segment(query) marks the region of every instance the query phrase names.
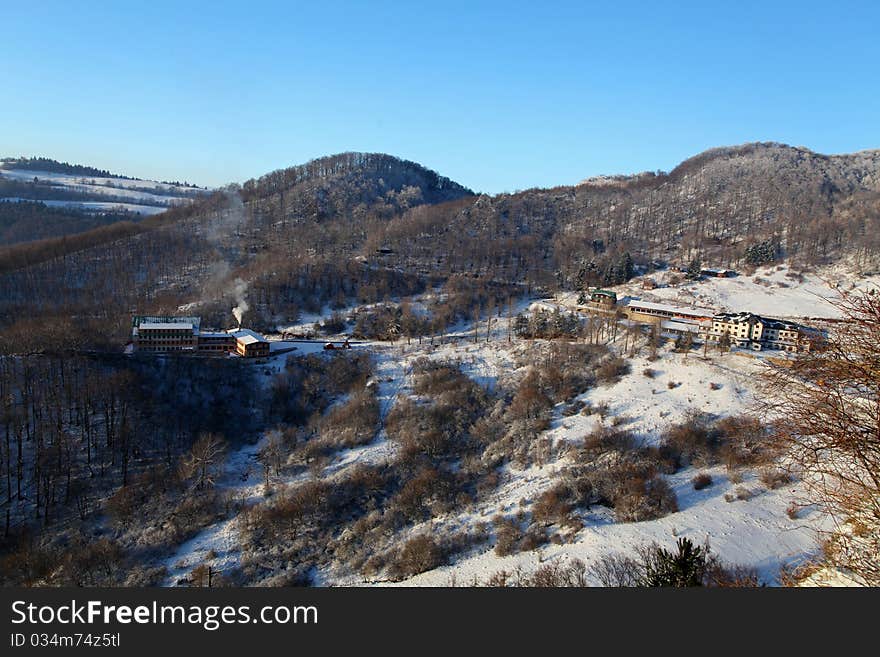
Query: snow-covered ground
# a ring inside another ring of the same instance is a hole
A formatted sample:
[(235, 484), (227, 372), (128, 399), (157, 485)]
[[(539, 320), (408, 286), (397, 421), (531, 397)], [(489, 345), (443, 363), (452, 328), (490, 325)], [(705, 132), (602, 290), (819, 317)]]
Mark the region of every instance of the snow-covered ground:
[[(701, 468), (689, 467), (667, 478), (677, 497), (679, 510), (658, 520), (619, 524), (608, 509), (597, 507), (579, 514), (584, 526), (563, 544), (547, 544), (535, 550), (500, 558), (489, 545), (482, 546), (447, 565), (403, 581), (402, 585), (439, 586), (484, 581), (499, 570), (529, 572), (546, 563), (579, 559), (589, 565), (608, 553), (633, 552), (636, 547), (655, 541), (668, 546), (682, 535), (702, 544), (707, 541), (724, 562), (756, 568), (763, 582), (774, 583), (782, 566), (798, 566), (819, 553), (819, 532), (830, 528), (832, 522), (812, 506), (803, 506), (804, 492), (797, 480), (772, 490), (761, 482), (757, 470), (740, 471), (736, 482), (724, 467)], [(758, 396), (755, 374), (763, 367), (761, 355), (694, 351), (686, 356), (664, 347), (656, 360), (649, 360), (645, 348), (630, 361), (631, 372), (612, 385), (598, 385), (577, 397), (595, 409), (607, 404), (607, 415), (563, 414), (563, 405), (557, 406), (552, 423), (542, 436), (558, 448), (548, 463), (522, 468), (504, 466), (499, 488), (468, 511), (434, 519), (411, 529), (412, 534), (428, 531), (443, 532), (473, 528), (479, 523), (490, 523), (495, 514), (528, 511), (536, 497), (556, 483), (571, 454), (565, 447), (577, 444), (601, 423), (618, 423), (648, 444), (655, 443), (669, 426), (682, 420), (693, 410), (725, 416), (752, 411)], [(634, 284), (616, 288), (619, 294), (729, 310), (744, 310), (784, 317), (832, 317), (834, 311), (819, 297), (836, 295), (840, 289), (877, 287), (877, 277), (856, 277), (837, 267), (805, 274), (802, 281), (788, 276), (787, 267), (759, 269), (755, 276), (709, 280), (650, 291), (651, 296)], [(471, 325), (463, 324), (440, 339), (356, 344), (355, 349), (368, 349), (375, 357), (374, 385), (379, 385), (380, 412), (385, 415), (400, 397), (412, 394), (412, 368), (417, 358), (457, 361), (468, 375), (490, 390), (524, 374), (521, 357), (541, 341), (507, 340), (507, 319), (495, 322), (488, 342), (483, 321), (476, 344)], [(212, 551), (217, 555), (212, 564), (221, 569), (235, 566), (239, 557), (233, 521), (224, 521), (202, 531), (167, 559), (170, 585)], [(249, 446), (230, 456), (222, 486), (253, 502), (261, 495), (261, 472), (254, 459), (259, 446)], [(339, 453), (321, 476), (331, 478), (356, 463), (387, 462), (395, 453), (395, 445), (382, 433), (369, 444)], [(318, 571), (316, 581), (323, 585), (363, 585), (363, 578), (340, 567)], [(553, 308), (574, 306), (564, 294), (557, 299), (522, 301), (516, 313), (532, 305)], [(697, 492), (691, 482), (695, 474), (704, 472), (712, 476), (713, 484)], [(286, 355), (273, 356), (269, 371), (277, 371)], [(323, 347), (316, 341), (310, 351)]]
[[(836, 318), (840, 313), (828, 302), (839, 299), (842, 293), (855, 289), (880, 288), (880, 275), (859, 276), (847, 265), (820, 267), (808, 272), (793, 270), (786, 264), (758, 268), (753, 275), (742, 274), (729, 278), (705, 277), (698, 281), (684, 281), (676, 285), (666, 285), (672, 276), (683, 277), (680, 273), (668, 271), (656, 272), (650, 275), (660, 286), (652, 290), (643, 289), (637, 280), (614, 288), (620, 300), (626, 296), (647, 301), (662, 302), (685, 306), (709, 307), (719, 312), (734, 312), (747, 311), (772, 317), (795, 319), (812, 318)], [(574, 306), (578, 294), (561, 295), (561, 301)]]
[[(679, 536), (686, 536), (701, 544), (707, 541), (724, 561), (756, 568), (764, 582), (773, 583), (783, 565), (798, 564), (815, 555), (818, 549), (817, 529), (827, 526), (826, 519), (810, 507), (802, 509), (795, 520), (788, 516), (787, 509), (804, 494), (796, 483), (772, 491), (764, 486), (754, 471), (742, 472), (743, 482), (731, 483), (724, 467), (690, 468), (667, 478), (678, 499), (679, 511), (657, 520), (635, 523), (616, 523), (610, 510), (598, 507), (580, 516), (585, 526), (565, 545), (548, 544), (537, 550), (499, 558), (490, 547), (445, 566), (398, 583), (404, 585), (444, 586), (484, 581), (500, 570), (530, 572), (550, 560), (580, 559), (588, 565), (608, 553), (633, 552), (637, 546), (655, 541), (668, 546)], [(632, 372), (613, 385), (594, 388), (578, 397), (595, 405), (609, 403), (608, 423), (612, 417), (628, 418), (622, 426), (649, 442), (655, 441), (666, 427), (683, 420), (691, 409), (726, 415), (747, 411), (756, 396), (751, 377), (760, 366), (754, 359), (712, 354), (707, 362), (693, 353), (688, 357), (666, 352), (653, 363), (642, 357), (632, 360)], [(518, 469), (507, 465), (498, 491), (479, 503), (475, 511), (452, 518), (437, 519), (414, 528), (412, 533), (470, 528), (501, 513), (514, 514), (520, 510), (527, 511), (538, 495), (555, 484), (562, 469), (569, 463), (567, 455), (545, 465)], [(471, 376), (488, 381), (512, 372), (512, 353), (524, 345), (500, 340), (482, 344), (452, 343), (430, 350), (413, 346), (402, 348), (399, 357), (403, 364), (421, 356), (462, 361)], [(565, 416), (559, 413), (546, 434), (556, 446), (566, 443), (576, 445), (602, 421), (597, 414)], [(326, 584), (362, 585), (362, 577), (337, 573), (322, 573)], [(696, 492), (690, 481), (699, 471), (711, 474), (714, 484)], [(724, 496), (743, 486), (755, 495), (751, 499), (728, 502)], [(647, 366), (658, 372), (653, 380), (641, 373)], [(668, 380), (680, 384), (672, 390), (667, 388)], [(721, 384), (718, 390), (710, 390), (709, 383)]]

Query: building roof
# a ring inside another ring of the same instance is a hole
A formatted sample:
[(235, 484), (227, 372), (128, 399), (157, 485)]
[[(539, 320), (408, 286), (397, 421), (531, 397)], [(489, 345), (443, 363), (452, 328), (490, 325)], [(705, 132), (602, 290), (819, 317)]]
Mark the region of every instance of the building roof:
[(198, 333), (201, 321), (201, 317), (191, 316), (134, 316), (132, 319), (132, 334), (137, 336), (139, 329), (148, 330), (190, 330)]
[(736, 313), (721, 313), (715, 316), (715, 321), (721, 321), (737, 323), (743, 323), (751, 321), (760, 322), (764, 327), (768, 328), (788, 330), (799, 330), (803, 327), (796, 323), (772, 318), (768, 318), (748, 312), (740, 312)]
[(634, 310), (645, 309), (671, 313), (676, 314), (703, 317), (711, 317), (716, 314), (713, 309), (694, 307), (683, 307), (666, 304), (643, 301), (638, 301), (632, 300), (626, 305)]
[(246, 345), (258, 343), (269, 343), (264, 337), (249, 329), (230, 329), (228, 332), (238, 341)]
[(136, 327), (140, 330), (193, 330), (197, 327), (193, 323), (189, 322), (142, 322)]
[(673, 320), (661, 320), (660, 325), (662, 330), (683, 331), (694, 333), (697, 333), (703, 329), (703, 326), (699, 323), (682, 322)]
[(595, 294), (617, 298), (616, 292), (603, 289), (595, 288), (597, 289), (592, 290), (591, 294)]

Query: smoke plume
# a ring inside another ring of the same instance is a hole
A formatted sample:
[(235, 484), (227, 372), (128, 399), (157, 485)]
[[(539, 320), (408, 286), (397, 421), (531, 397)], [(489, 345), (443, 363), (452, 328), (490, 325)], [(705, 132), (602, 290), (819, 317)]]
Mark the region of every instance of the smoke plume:
[(248, 283), (240, 278), (235, 278), (233, 291), (237, 305), (231, 310), (240, 327), (242, 320), (243, 315), (249, 308), (246, 298)]

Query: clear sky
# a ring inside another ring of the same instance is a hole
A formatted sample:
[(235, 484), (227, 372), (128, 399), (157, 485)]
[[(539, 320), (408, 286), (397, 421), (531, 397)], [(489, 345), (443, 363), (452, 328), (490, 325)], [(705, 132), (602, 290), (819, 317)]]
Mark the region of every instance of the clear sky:
[(771, 139), (832, 154), (880, 147), (880, 2), (874, 1), (600, 2), (456, 2), (330, 2), (164, 2), (46, 1), (35, 3), (3, 1), (0, 16), (0, 156), (41, 155), (139, 176), (216, 185), (242, 180), (324, 155), (350, 150), (383, 152), (415, 160), (478, 191), (495, 192), (576, 182), (588, 176), (672, 168), (684, 158), (710, 147)]

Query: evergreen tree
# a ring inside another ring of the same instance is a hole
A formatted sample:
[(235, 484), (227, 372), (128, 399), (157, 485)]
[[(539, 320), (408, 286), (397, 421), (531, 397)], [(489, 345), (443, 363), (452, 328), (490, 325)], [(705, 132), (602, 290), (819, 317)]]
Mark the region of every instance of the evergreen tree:
[(618, 268), (618, 274), (621, 279), (620, 282), (625, 282), (631, 279), (635, 273), (634, 264), (631, 256), (629, 252), (625, 252), (621, 258)]
[(695, 546), (689, 538), (679, 538), (677, 545), (677, 552), (671, 552), (658, 546), (654, 547), (647, 557), (645, 564), (644, 585), (652, 587), (694, 587), (703, 585), (708, 563), (708, 548)]
[(779, 243), (771, 240), (766, 240), (760, 243), (752, 245), (747, 248), (744, 255), (744, 259), (747, 264), (758, 265), (770, 263), (776, 261), (779, 255), (780, 249)]
[(688, 267), (686, 273), (686, 277), (690, 279), (695, 280), (701, 278), (702, 264), (700, 258), (696, 258), (691, 261)]

